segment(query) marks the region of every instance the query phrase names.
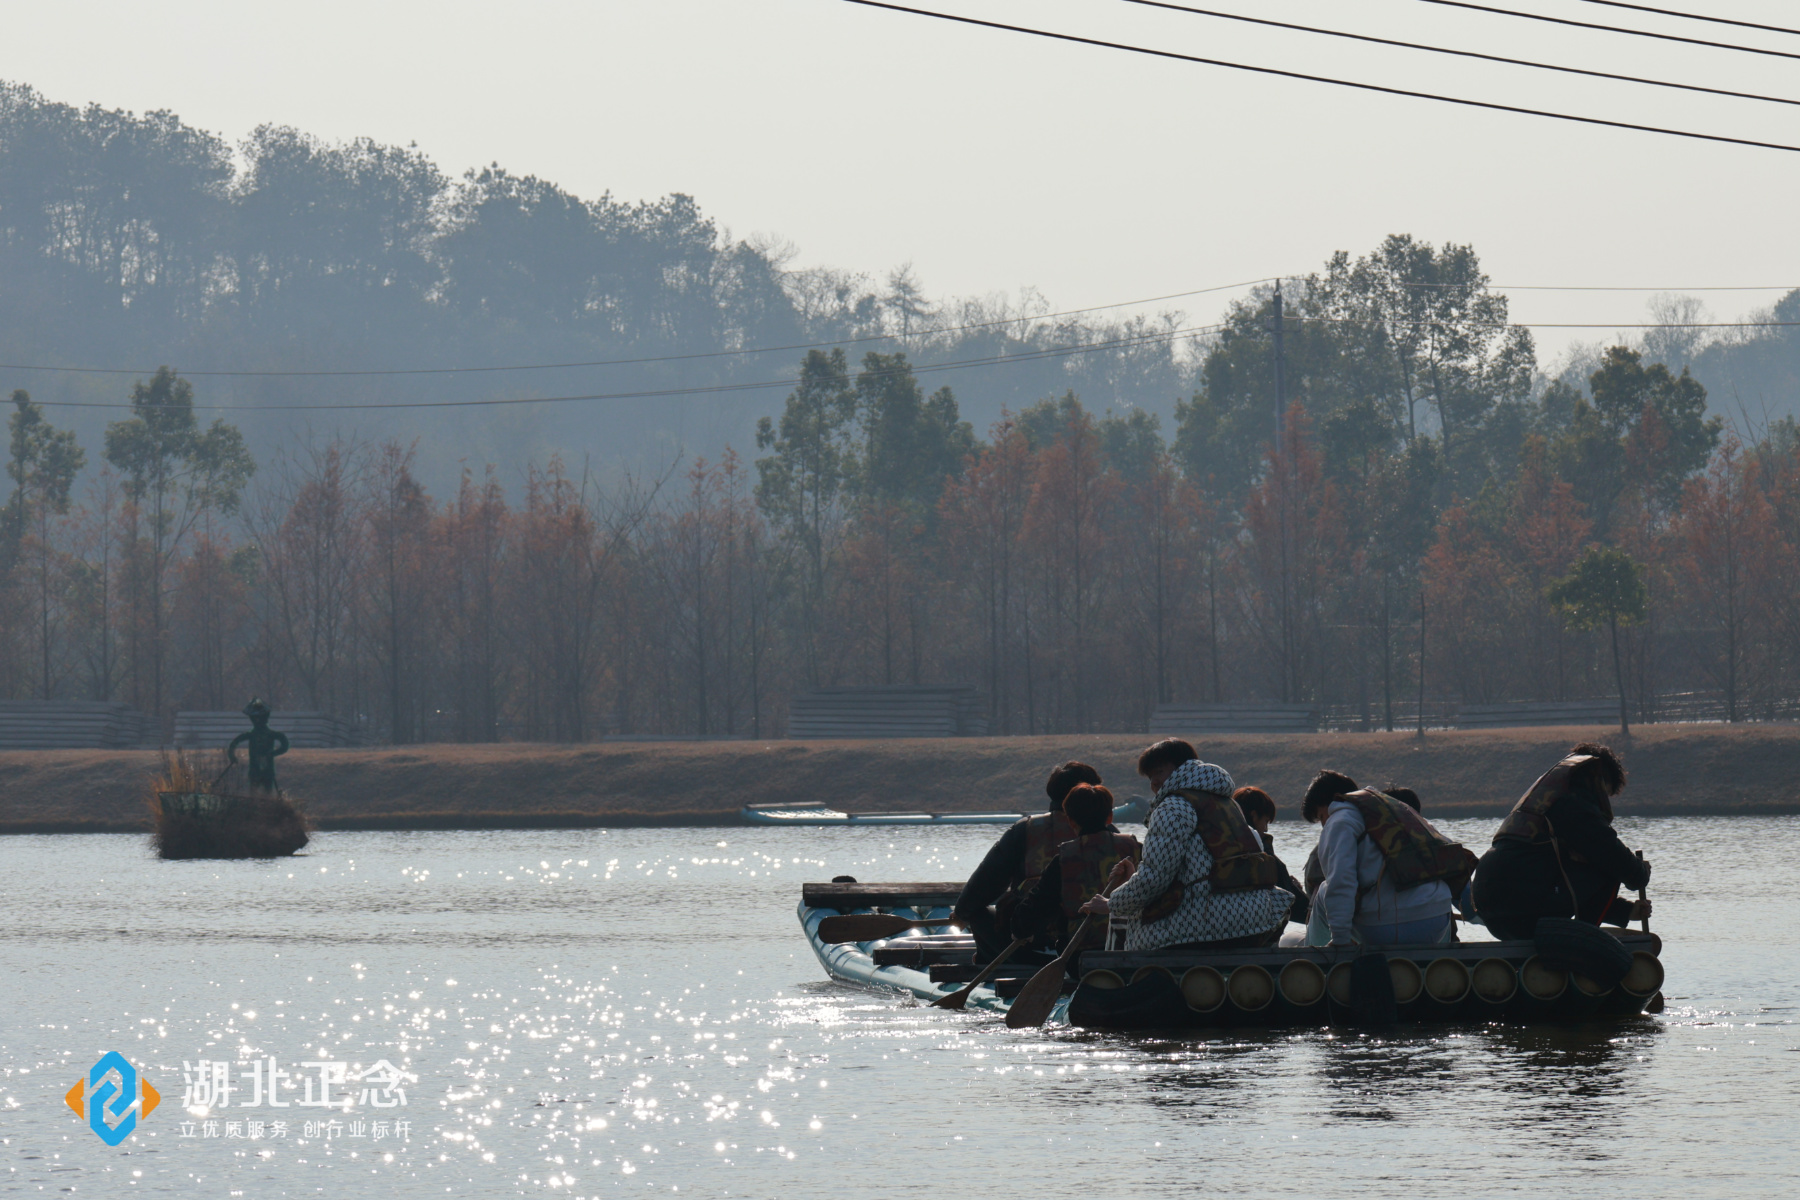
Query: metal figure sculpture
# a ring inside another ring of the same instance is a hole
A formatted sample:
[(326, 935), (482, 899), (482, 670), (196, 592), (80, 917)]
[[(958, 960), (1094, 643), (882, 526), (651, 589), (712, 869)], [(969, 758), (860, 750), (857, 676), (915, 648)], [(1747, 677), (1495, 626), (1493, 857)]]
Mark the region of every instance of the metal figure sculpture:
[(250, 789), (275, 793), (278, 789), (275, 768), (275, 758), (289, 751), (290, 745), (287, 734), (267, 728), (271, 710), (260, 698), (253, 698), (242, 711), (252, 722), (252, 730), (235, 736), (227, 747), (228, 766), (237, 764), (236, 751), (240, 743), (247, 744), (247, 774)]

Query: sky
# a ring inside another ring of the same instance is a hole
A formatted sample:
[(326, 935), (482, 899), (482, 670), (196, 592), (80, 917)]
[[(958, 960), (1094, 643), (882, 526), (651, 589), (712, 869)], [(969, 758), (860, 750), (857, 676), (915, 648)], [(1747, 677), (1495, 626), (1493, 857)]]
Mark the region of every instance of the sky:
[[(325, 138), (416, 143), (452, 176), (493, 161), (591, 197), (607, 191), (626, 201), (684, 191), (733, 234), (786, 240), (796, 263), (884, 273), (909, 262), (930, 296), (1039, 292), (1059, 310), (1315, 271), (1334, 250), (1364, 253), (1391, 231), (1474, 245), (1520, 321), (1619, 324), (1644, 320), (1651, 289), (1800, 285), (1800, 241), (1794, 225), (1800, 155), (1426, 102), (970, 27), (831, 0), (601, 0), (475, 4), (460, 0), (311, 0), (305, 5), (212, 0), (62, 0), (8, 8), (0, 74), (64, 102), (172, 112), (235, 141), (262, 123), (288, 124)], [(1800, 107), (1702, 96), (1258, 28), (1116, 0), (914, 0), (916, 6), (1247, 64), (1617, 120), (1800, 145)], [(1416, 0), (1210, 0), (1220, 10), (1502, 55), (1800, 99), (1800, 61), (1561, 27)], [(1800, 53), (1800, 37), (1630, 12), (1585, 0), (1493, 0), (1501, 7)], [(1800, 28), (1794, 0), (1662, 0), (1661, 6)], [(1737, 320), (1781, 292), (1702, 292), (1712, 319)], [(1544, 358), (1611, 329), (1538, 329)], [(1161, 304), (1210, 320), (1232, 291)], [(1635, 288), (1643, 291), (1527, 291), (1524, 285)]]

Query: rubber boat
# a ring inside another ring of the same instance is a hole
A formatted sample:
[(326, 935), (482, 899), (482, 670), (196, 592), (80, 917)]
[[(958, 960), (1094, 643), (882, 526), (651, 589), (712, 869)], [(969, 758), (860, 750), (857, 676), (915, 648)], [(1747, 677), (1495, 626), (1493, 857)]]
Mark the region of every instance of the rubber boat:
[[(927, 1003), (962, 989), (975, 974), (973, 938), (963, 934), (932, 934), (919, 931), (871, 942), (830, 944), (819, 939), (818, 926), (824, 918), (842, 913), (884, 912), (920, 920), (950, 916), (952, 904), (960, 893), (961, 883), (858, 884), (856, 883), (805, 884), (797, 915), (810, 945), (830, 978), (879, 990), (909, 994)], [(965, 1007), (1005, 1013), (1019, 987), (1038, 969), (1037, 963), (1006, 969), (990, 983), (974, 990)], [(1064, 1025), (1069, 996), (1061, 997), (1047, 1023)]]
[[(1356, 960), (1334, 951), (1305, 947), (1206, 953), (1177, 952), (1090, 951), (1083, 955), (1080, 985), (1060, 1000), (1048, 1023), (1124, 1031), (1250, 1027), (1273, 1028), (1398, 1022), (1404, 1024), (1569, 1022), (1626, 1018), (1641, 1014), (1662, 989), (1661, 940), (1651, 933), (1608, 930), (1631, 955), (1631, 967), (1617, 985), (1607, 988), (1551, 962), (1532, 939), (1386, 947), (1364, 951), (1360, 958), (1384, 960), (1392, 1001), (1371, 1010), (1366, 989), (1355, 985)], [(975, 974), (973, 938), (957, 933), (911, 933), (874, 942), (833, 945), (819, 940), (818, 923), (837, 913), (887, 912), (913, 919), (947, 917), (961, 887), (960, 883), (844, 883), (805, 884), (798, 915), (808, 941), (830, 978), (908, 994), (928, 1002), (962, 988)], [(1036, 966), (1009, 967), (972, 993), (966, 1007), (1003, 1012)]]
[[(890, 812), (852, 813), (834, 809), (822, 803), (800, 802), (779, 804), (749, 805), (740, 809), (740, 819), (751, 824), (809, 826), (1011, 824), (1034, 813), (1023, 811), (960, 812)], [(1140, 823), (1147, 817), (1148, 800), (1134, 796), (1115, 808), (1115, 824)]]

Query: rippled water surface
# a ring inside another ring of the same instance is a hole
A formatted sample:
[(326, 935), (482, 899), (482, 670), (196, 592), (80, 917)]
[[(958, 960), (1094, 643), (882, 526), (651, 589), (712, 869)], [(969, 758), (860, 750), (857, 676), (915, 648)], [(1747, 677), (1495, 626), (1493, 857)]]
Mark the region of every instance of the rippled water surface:
[[(998, 828), (814, 830), (757, 829), (321, 834), (305, 856), (272, 864), (155, 863), (140, 836), (0, 837), (0, 1192), (183, 1196), (699, 1195), (769, 1197), (992, 1195), (1068, 1196), (1446, 1194), (1671, 1197), (1792, 1194), (1800, 1087), (1800, 957), (1791, 934), (1800, 823), (1789, 819), (1639, 819), (1620, 824), (1651, 855), (1670, 1005), (1660, 1018), (1580, 1029), (1475, 1027), (1371, 1036), (1327, 1031), (1167, 1040), (1067, 1031), (1009, 1032), (993, 1014), (954, 1015), (828, 982), (796, 927), (799, 884), (845, 872), (870, 879), (962, 879)], [(244, 1108), (248, 1079), (206, 1138), (201, 1114), (182, 1111), (184, 1061), (273, 1059), (298, 1074), (301, 1061), (392, 1062), (413, 1074), (405, 1106), (384, 1111)], [(123, 1052), (165, 1097), (124, 1145), (110, 1150), (64, 1105), (63, 1094), (105, 1050)], [(288, 1137), (226, 1137), (230, 1121), (281, 1117)], [(350, 1121), (405, 1118), (406, 1137), (352, 1137)], [(1287, 825), (1278, 846), (1295, 867), (1311, 834)], [(1471, 844), (1486, 843), (1486, 822), (1445, 824)], [(330, 1115), (344, 1128), (305, 1137), (305, 1121)]]

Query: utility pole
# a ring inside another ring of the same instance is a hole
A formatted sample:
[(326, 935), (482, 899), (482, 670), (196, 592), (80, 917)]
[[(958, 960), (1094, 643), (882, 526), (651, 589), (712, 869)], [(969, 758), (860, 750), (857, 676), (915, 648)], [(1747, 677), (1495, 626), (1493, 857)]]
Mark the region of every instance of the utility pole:
[(1421, 580), (1419, 607), (1420, 616), (1419, 629), (1418, 703), (1417, 722), (1417, 736), (1422, 739), (1425, 733), (1425, 714), (1424, 709), (1425, 693), (1426, 643), (1426, 603), (1423, 579)]
[(1273, 366), (1275, 401), (1275, 468), (1281, 474), (1278, 483), (1280, 494), (1279, 516), (1280, 536), (1280, 600), (1279, 615), (1281, 658), (1281, 696), (1284, 703), (1293, 703), (1293, 663), (1289, 557), (1289, 509), (1292, 474), (1289, 469), (1285, 432), (1284, 307), (1280, 283), (1277, 279), (1272, 306)]
[(1390, 626), (1390, 583), (1391, 573), (1384, 563), (1382, 575), (1382, 625), (1384, 725), (1387, 732), (1394, 732), (1394, 716), (1392, 686), (1392, 638)]

